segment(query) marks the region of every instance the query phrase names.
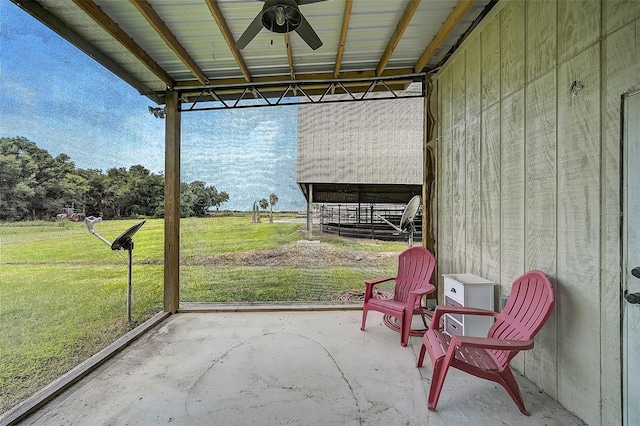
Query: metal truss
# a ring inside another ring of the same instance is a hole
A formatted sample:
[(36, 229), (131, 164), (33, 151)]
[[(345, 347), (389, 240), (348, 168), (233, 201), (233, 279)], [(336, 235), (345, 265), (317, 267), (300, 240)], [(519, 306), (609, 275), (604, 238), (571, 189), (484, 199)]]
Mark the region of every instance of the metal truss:
[(201, 111), (293, 105), (331, 103), (425, 97), (425, 73), (419, 73), (415, 74), (355, 79), (313, 80), (296, 80), (280, 82), (256, 83), (251, 83), (240, 85), (229, 85), (207, 86), (199, 88), (175, 88), (181, 100), (180, 111)]

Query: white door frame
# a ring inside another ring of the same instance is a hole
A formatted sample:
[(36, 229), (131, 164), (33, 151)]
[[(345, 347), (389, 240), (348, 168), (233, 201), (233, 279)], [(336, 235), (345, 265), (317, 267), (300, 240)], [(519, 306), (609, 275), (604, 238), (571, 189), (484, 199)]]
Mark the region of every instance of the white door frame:
[(623, 334), (622, 338), (623, 350), (622, 356), (623, 366), (623, 422), (624, 426), (640, 425), (640, 304), (633, 304), (628, 301), (635, 301), (631, 294), (640, 294), (640, 278), (633, 276), (631, 271), (640, 265), (640, 90), (623, 95), (623, 152), (622, 194), (623, 202), (623, 221), (622, 244), (623, 249), (622, 268), (623, 288), (625, 299), (622, 303), (623, 319)]

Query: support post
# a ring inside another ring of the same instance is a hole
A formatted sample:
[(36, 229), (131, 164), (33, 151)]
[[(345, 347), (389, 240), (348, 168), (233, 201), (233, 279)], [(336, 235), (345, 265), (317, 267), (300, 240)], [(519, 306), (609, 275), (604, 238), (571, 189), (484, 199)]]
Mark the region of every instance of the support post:
[[(437, 188), (436, 181), (437, 155), (437, 122), (433, 115), (437, 101), (436, 91), (434, 91), (434, 76), (430, 75), (429, 77), (425, 76), (425, 80), (423, 84), (425, 91), (424, 103), (423, 134), (424, 145), (423, 154), (423, 175), (422, 198), (423, 207), (422, 222), (422, 246), (426, 248), (430, 251), (437, 257), (437, 242), (435, 238), (437, 225)], [(436, 291), (427, 297), (439, 299), (437, 280), (436, 282)], [(438, 265), (436, 265), (433, 277), (439, 277)], [(423, 299), (422, 304), (426, 306), (427, 301)]]
[(166, 102), (165, 111), (166, 115), (165, 130), (165, 198), (164, 221), (165, 226), (164, 249), (164, 311), (174, 313), (179, 309), (179, 282), (180, 274), (179, 267), (180, 245), (180, 152), (181, 126), (181, 114), (179, 108), (178, 92), (168, 91), (166, 95)]
[(428, 78), (425, 76), (424, 88), (425, 87), (423, 127), (423, 137), (424, 143), (423, 156), (423, 170), (422, 203), (423, 210), (422, 219), (422, 246), (426, 248), (436, 255), (436, 242), (434, 236), (435, 225), (434, 220), (433, 213), (437, 211), (437, 201), (435, 192), (436, 184), (436, 145), (437, 133), (436, 122), (432, 114), (431, 103), (436, 101), (433, 91), (433, 77)]
[(309, 184), (308, 192), (307, 215), (307, 222), (308, 238), (310, 241), (313, 240), (313, 219), (312, 215), (313, 213), (312, 209), (313, 199), (313, 184)]

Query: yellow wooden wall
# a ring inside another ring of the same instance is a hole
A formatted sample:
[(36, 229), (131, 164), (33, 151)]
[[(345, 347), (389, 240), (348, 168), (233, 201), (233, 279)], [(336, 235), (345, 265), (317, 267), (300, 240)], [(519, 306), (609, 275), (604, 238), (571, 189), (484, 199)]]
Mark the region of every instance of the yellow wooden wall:
[(550, 276), (556, 289), (557, 303), (554, 313), (537, 338), (535, 348), (516, 357), (513, 366), (588, 424), (619, 424), (621, 419), (620, 316), (620, 117), (621, 95), (640, 88), (640, 0), (501, 0), (435, 76), (432, 106), (436, 105), (434, 134), (428, 136), (435, 146), (437, 167), (437, 204), (436, 230), (439, 273), (474, 273), (499, 283), (501, 294), (508, 294), (513, 280), (527, 270), (541, 269)]

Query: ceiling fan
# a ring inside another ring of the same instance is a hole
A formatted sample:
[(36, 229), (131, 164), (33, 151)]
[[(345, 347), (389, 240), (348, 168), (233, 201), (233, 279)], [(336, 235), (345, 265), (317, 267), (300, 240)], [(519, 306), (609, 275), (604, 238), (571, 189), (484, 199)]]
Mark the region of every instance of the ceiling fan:
[(327, 0), (261, 0), (265, 3), (262, 9), (238, 40), (234, 46), (238, 49), (243, 49), (260, 31), (263, 27), (272, 32), (279, 33), (287, 33), (295, 30), (308, 45), (314, 50), (322, 46), (322, 42), (307, 20), (303, 16), (299, 8), (300, 5), (314, 3)]

